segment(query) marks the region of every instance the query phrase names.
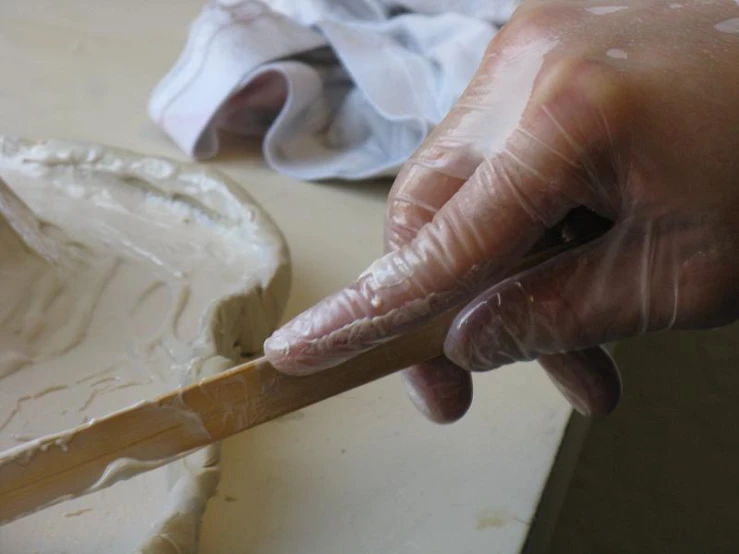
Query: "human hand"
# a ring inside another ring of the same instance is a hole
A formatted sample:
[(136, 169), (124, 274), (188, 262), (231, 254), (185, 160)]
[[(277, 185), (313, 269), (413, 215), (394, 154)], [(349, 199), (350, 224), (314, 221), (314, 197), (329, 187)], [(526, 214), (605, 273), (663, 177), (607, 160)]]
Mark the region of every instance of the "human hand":
[[(306, 374), (327, 368), (416, 327), (449, 308), (463, 306), (445, 340), (445, 357), (404, 372), (415, 404), (436, 421), (453, 421), (465, 412), (473, 395), (469, 371), (489, 370), (514, 361), (538, 359), (579, 411), (595, 415), (612, 410), (620, 393), (616, 368), (598, 345), (655, 330), (709, 328), (739, 318), (739, 65), (739, 7), (733, 0), (678, 4), (661, 0), (623, 0), (617, 7), (593, 6), (593, 2), (527, 0), (493, 42), (463, 97), (402, 170), (389, 197), (386, 225), (387, 255), (374, 262), (355, 282), (286, 324), (265, 343), (265, 352), (274, 365), (287, 373)], [(598, 238), (513, 277), (501, 278), (564, 220), (584, 210), (614, 222), (611, 228)]]

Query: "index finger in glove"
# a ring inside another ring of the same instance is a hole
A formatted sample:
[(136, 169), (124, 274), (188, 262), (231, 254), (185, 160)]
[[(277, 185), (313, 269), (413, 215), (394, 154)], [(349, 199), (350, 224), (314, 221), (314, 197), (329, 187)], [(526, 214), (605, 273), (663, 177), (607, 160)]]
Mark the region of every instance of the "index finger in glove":
[[(385, 252), (397, 250), (409, 244), (419, 232), (454, 195), (471, 175), (472, 169), (466, 174), (448, 174), (443, 166), (437, 167), (427, 165), (421, 156), (410, 159), (401, 171), (389, 195), (385, 221)], [(442, 357), (408, 367), (401, 373), (409, 398), (419, 411), (432, 421), (439, 423), (448, 423), (458, 420), (467, 412), (472, 400), (472, 381), (470, 373)]]

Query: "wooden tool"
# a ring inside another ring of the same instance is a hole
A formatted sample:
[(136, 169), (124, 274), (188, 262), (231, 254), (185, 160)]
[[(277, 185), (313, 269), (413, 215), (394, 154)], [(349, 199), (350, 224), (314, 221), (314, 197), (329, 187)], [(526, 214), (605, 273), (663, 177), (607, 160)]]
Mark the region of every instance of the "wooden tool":
[[(276, 371), (265, 358), (243, 364), (199, 382), (60, 434), (46, 437), (0, 454), (0, 522), (6, 522), (69, 497), (97, 490), (117, 481), (110, 471), (117, 460), (130, 459), (138, 462), (143, 471), (157, 467), (174, 458), (247, 429), (375, 380), (414, 364), (442, 355), (444, 337), (457, 311), (452, 309), (420, 328), (377, 347), (331, 369), (304, 377), (287, 376)], [(509, 273), (514, 274), (540, 263), (576, 245), (571, 242), (539, 253), (528, 258)]]

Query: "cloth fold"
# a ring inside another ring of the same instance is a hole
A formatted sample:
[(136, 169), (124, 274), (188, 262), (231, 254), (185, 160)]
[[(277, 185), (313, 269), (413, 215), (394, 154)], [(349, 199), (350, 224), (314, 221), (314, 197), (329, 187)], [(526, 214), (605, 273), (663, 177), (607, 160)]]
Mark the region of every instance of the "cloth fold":
[(191, 26), (187, 44), (173, 68), (154, 89), (149, 104), (149, 115), (187, 155), (201, 160), (214, 156), (219, 150), (218, 129), (263, 137), (264, 160), (276, 170), (306, 180), (333, 178), (354, 179), (393, 175), (443, 117), (467, 85), (497, 28), (510, 17), (520, 0), (407, 0), (403, 1), (359, 0), (256, 0), (222, 1), (209, 3)]

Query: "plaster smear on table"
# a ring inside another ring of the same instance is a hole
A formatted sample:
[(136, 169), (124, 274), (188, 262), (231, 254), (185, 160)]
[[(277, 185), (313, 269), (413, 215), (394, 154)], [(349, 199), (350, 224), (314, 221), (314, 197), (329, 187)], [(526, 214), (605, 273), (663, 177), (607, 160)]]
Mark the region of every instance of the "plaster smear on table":
[[(238, 198), (214, 174), (161, 160), (143, 159), (124, 152), (65, 143), (29, 143), (0, 137), (0, 446), (0, 451), (73, 427), (226, 368), (259, 351), (262, 341), (276, 324), (287, 292), (287, 258), (283, 241), (273, 224), (244, 197)], [(127, 554), (195, 551), (200, 518), (218, 479), (218, 449), (209, 448), (102, 490), (51, 507), (0, 527), (0, 550), (3, 554), (86, 553)], [(141, 462), (120, 459), (110, 470), (117, 477), (135, 473)], [(73, 450), (74, 436), (54, 446)]]

